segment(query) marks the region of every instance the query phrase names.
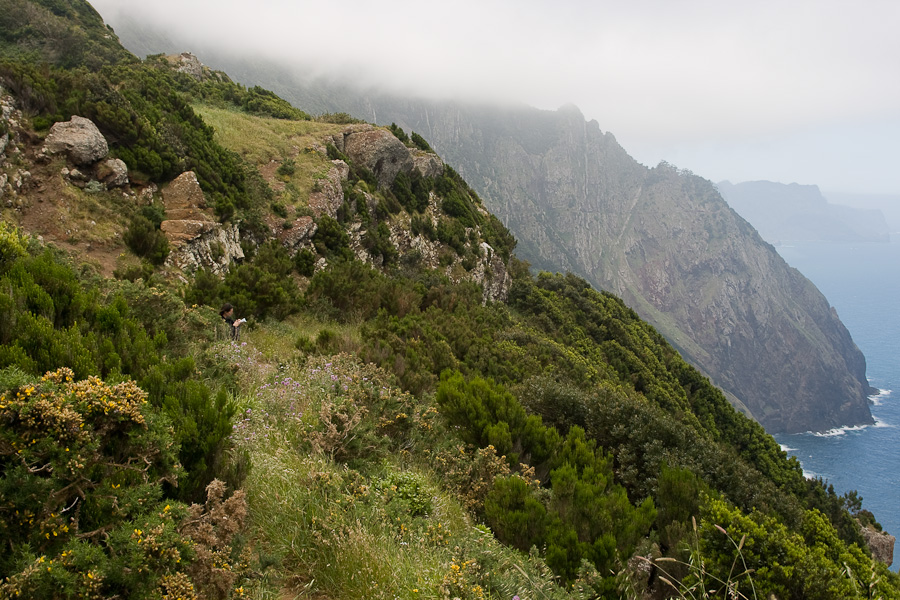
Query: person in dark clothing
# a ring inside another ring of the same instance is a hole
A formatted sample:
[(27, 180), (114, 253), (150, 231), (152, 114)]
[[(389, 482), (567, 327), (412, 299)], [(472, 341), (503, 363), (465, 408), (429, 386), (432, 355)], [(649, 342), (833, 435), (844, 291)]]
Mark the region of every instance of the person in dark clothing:
[(239, 337), (239, 327), (246, 322), (246, 319), (234, 319), (234, 307), (229, 303), (225, 303), (219, 313), (225, 322), (229, 325), (231, 338), (233, 340), (237, 340)]

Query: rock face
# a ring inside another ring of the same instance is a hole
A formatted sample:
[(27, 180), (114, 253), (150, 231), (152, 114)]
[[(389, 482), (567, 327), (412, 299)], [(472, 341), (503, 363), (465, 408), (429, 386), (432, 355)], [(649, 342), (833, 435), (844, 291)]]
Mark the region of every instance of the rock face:
[(126, 164), (120, 159), (108, 159), (98, 164), (96, 168), (97, 179), (103, 183), (108, 187), (123, 187), (129, 183), (128, 170)]
[(888, 566), (892, 566), (894, 545), (896, 540), (895, 536), (890, 535), (884, 532), (880, 532), (868, 527), (861, 527), (860, 529), (864, 539), (871, 552), (873, 557)]
[(415, 167), (423, 177), (430, 178), (438, 177), (443, 173), (444, 167), (443, 161), (435, 154), (419, 150), (412, 150), (412, 156)]
[(337, 210), (344, 202), (342, 182), (346, 180), (349, 174), (349, 167), (343, 160), (335, 160), (326, 177), (317, 181), (316, 189), (310, 195), (308, 202), (310, 207), (315, 213), (318, 218), (325, 213), (332, 218), (336, 218)]
[(815, 286), (782, 260), (751, 226), (730, 209), (710, 182), (664, 163), (651, 170), (633, 160), (610, 133), (602, 133), (596, 121), (587, 122), (577, 108), (567, 107), (552, 112), (526, 108), (496, 109), (453, 104), (369, 101), (380, 119), (420, 133), (480, 193), (487, 207), (506, 224), (519, 240), (517, 253), (538, 268), (580, 274), (597, 288), (614, 292), (661, 332), (689, 360), (724, 390), (735, 406), (753, 416), (771, 432), (823, 431), (838, 426), (872, 423), (867, 397), (872, 391), (865, 378), (865, 360), (838, 317)]
[(166, 261), (166, 265), (185, 271), (191, 271), (201, 268), (206, 268), (217, 274), (224, 274), (231, 262), (244, 258), (238, 228), (236, 224), (222, 225), (215, 221), (206, 205), (205, 197), (194, 172), (188, 171), (179, 176), (163, 189), (163, 201), (168, 219), (161, 223), (161, 230), (166, 234), (172, 249)]
[(82, 166), (88, 166), (105, 157), (108, 153), (108, 146), (106, 140), (91, 120), (78, 116), (73, 116), (70, 121), (55, 123), (51, 128), (44, 145), (45, 151), (52, 154), (64, 152), (75, 165)]
[(344, 133), (341, 143), (338, 147), (355, 163), (364, 166), (376, 175), (380, 187), (388, 187), (401, 171), (410, 172), (414, 165), (413, 159), (409, 149), (389, 131), (382, 129), (377, 129), (368, 125), (362, 125), (348, 130)]
[(201, 80), (203, 75), (203, 66), (199, 59), (194, 55), (185, 51), (175, 58), (175, 61), (178, 65), (176, 69), (179, 72), (187, 74), (197, 80)]

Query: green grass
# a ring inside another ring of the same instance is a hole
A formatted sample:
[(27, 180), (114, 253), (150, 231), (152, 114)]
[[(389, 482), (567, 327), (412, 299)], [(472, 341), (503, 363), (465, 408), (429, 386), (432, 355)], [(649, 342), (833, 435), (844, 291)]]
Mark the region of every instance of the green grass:
[(278, 176), (285, 187), (294, 189), (285, 203), (290, 205), (299, 200), (303, 204), (313, 190), (317, 180), (326, 175), (331, 167), (330, 162), (324, 154), (315, 150), (324, 147), (326, 137), (341, 132), (347, 126), (309, 121), (294, 121), (254, 116), (234, 110), (222, 109), (196, 103), (193, 108), (215, 131), (215, 139), (224, 147), (236, 152), (251, 164), (262, 168), (274, 161), (279, 164), (286, 159), (291, 159), (297, 164), (292, 176)]

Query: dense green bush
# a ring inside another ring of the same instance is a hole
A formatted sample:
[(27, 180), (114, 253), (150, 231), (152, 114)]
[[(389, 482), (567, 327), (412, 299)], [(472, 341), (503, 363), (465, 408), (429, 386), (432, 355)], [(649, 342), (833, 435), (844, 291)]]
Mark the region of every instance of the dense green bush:
[(382, 264), (386, 266), (396, 263), (398, 255), (398, 251), (391, 241), (390, 236), (390, 230), (386, 223), (382, 222), (375, 226), (370, 226), (362, 240), (363, 247), (367, 249), (373, 256), (378, 256), (382, 258)]
[(403, 207), (410, 213), (417, 212), (421, 213), (427, 208), (429, 200), (430, 186), (431, 182), (423, 177), (416, 168), (408, 175), (402, 172), (397, 175), (391, 187), (391, 191)]
[[(174, 428), (174, 436), (179, 447), (178, 456), (184, 471), (177, 481), (177, 487), (169, 490), (170, 494), (186, 502), (202, 502), (205, 498), (205, 488), (216, 477), (228, 479), (226, 465), (233, 420), (237, 409), (228, 399), (224, 388), (214, 396), (206, 385), (194, 379), (199, 373), (192, 358), (187, 357), (179, 360), (154, 366), (140, 381), (140, 387), (148, 392), (149, 401), (168, 417)], [(229, 481), (236, 489), (241, 482), (233, 479)]]
[(81, 281), (61, 257), (48, 249), (34, 248), (35, 254), (20, 256), (0, 276), (0, 285), (7, 291), (0, 294), (0, 316), (6, 325), (0, 332), (0, 367), (16, 367), (33, 376), (64, 367), (72, 370), (73, 378), (82, 379), (95, 375), (116, 380), (131, 377), (149, 391), (152, 404), (161, 409), (179, 426), (175, 437), (179, 447), (178, 458), (183, 468), (181, 488), (175, 494), (187, 500), (200, 500), (206, 485), (216, 476), (225, 477), (225, 456), (233, 411), (220, 395), (216, 396), (201, 382), (191, 359), (168, 361), (164, 355), (181, 351), (189, 339), (195, 341), (211, 329), (205, 321), (192, 321), (185, 306), (172, 294), (130, 282), (110, 283), (106, 293)]
[[(656, 516), (652, 500), (647, 499), (637, 508), (631, 505), (624, 488), (614, 483), (611, 458), (598, 449), (595, 442), (586, 438), (583, 429), (574, 425), (563, 439), (554, 428), (544, 426), (539, 417), (527, 414), (513, 395), (492, 382), (474, 378), (467, 383), (459, 373), (445, 373), (435, 396), (443, 413), (465, 442), (481, 447), (493, 446), (499, 454), (505, 454), (511, 466), (530, 467), (524, 477), (517, 475), (496, 479), (485, 501), (485, 515), (498, 538), (524, 551), (534, 546), (545, 548), (547, 563), (566, 581), (574, 580), (584, 560), (591, 562), (602, 572), (609, 572), (615, 565), (618, 556), (630, 556), (637, 543), (648, 531)], [(550, 473), (544, 484), (550, 491), (549, 499), (528, 482), (527, 474), (536, 470)], [(614, 590), (614, 581), (607, 586)]]
[(138, 256), (146, 259), (155, 265), (162, 265), (169, 253), (169, 247), (168, 240), (165, 235), (156, 225), (143, 215), (137, 215), (132, 219), (128, 228), (124, 234), (123, 239), (128, 247)]
[(295, 255), (294, 260), (296, 272), (303, 276), (310, 277), (314, 274), (316, 261), (316, 255), (308, 249), (300, 249)]
[(313, 242), (319, 254), (330, 256), (335, 255), (342, 255), (349, 251), (349, 236), (339, 222), (327, 215), (322, 215), (318, 221), (318, 226), (313, 238)]
[(398, 139), (405, 144), (409, 144), (410, 140), (409, 136), (405, 133), (403, 129), (394, 123), (392, 122), (388, 128), (394, 135)]
[(429, 152), (434, 152), (426, 140), (421, 136), (415, 132), (412, 132), (410, 137), (413, 144), (418, 148), (424, 151)]

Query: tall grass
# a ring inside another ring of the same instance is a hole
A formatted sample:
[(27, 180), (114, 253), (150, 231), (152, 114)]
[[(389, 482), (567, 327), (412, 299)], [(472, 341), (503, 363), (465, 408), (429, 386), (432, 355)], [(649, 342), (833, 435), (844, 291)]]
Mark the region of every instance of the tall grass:
[[(274, 340), (285, 333), (280, 326), (264, 325), (254, 332), (246, 345), (231, 345), (235, 361), (253, 361), (255, 370), (241, 379), (242, 391), (237, 400), (243, 414), (233, 433), (237, 449), (250, 455), (252, 468), (244, 486), (249, 501), (251, 542), (262, 565), (270, 565), (246, 592), (253, 598), (317, 597), (338, 598), (465, 598), (585, 598), (579, 590), (563, 591), (541, 560), (501, 546), (487, 529), (473, 523), (456, 497), (441, 487), (442, 479), (430, 457), (438, 442), (399, 445), (397, 439), (377, 435), (388, 430), (398, 437), (406, 434), (396, 425), (398, 416), (413, 429), (423, 418), (434, 418), (433, 410), (410, 415), (399, 411), (415, 399), (399, 391), (387, 375), (348, 356), (317, 357), (274, 365), (267, 361), (287, 350), (287, 343)], [(325, 436), (323, 420), (336, 413), (348, 397), (358, 406), (369, 401), (371, 410), (361, 410), (348, 435)], [(412, 436), (446, 436), (446, 431), (435, 431), (429, 422)], [(256, 341), (282, 345), (282, 350), (255, 351)], [(294, 323), (303, 331), (312, 332), (318, 324), (310, 321)], [(390, 414), (378, 414), (379, 406), (390, 406)], [(346, 444), (346, 448), (334, 449), (333, 444)], [(344, 463), (331, 457), (344, 456)]]

